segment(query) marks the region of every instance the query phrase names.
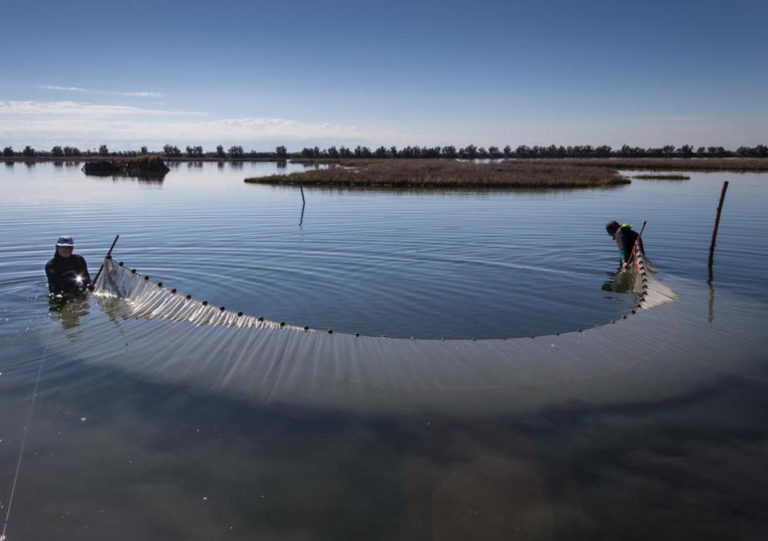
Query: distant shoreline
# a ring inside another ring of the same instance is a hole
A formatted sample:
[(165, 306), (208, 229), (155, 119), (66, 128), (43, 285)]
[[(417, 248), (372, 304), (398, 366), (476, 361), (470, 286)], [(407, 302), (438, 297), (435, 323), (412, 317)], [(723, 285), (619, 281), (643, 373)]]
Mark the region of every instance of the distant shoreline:
[[(38, 156), (28, 157), (24, 156), (2, 157), (0, 160), (7, 163), (23, 163), (27, 162), (32, 163), (57, 162), (68, 163), (82, 163), (86, 162), (118, 160), (136, 157), (135, 156), (107, 155), (109, 156), (94, 155), (89, 156)], [(201, 157), (167, 157), (160, 155), (164, 162), (239, 162), (273, 162), (292, 161), (291, 159), (283, 160), (273, 157), (215, 157), (211, 156)]]
[[(676, 157), (662, 158), (628, 158), (624, 157), (608, 158), (567, 158), (503, 158), (490, 160), (494, 163), (508, 162), (526, 164), (566, 164), (576, 166), (602, 166), (617, 169), (644, 170), (679, 170), (702, 171), (726, 171), (737, 172), (754, 171), (763, 172), (768, 171), (768, 158), (743, 158), (739, 157), (725, 158), (680, 158)], [(376, 162), (399, 161), (391, 158), (376, 159), (344, 158), (292, 158), (289, 162), (300, 164), (332, 164), (353, 165), (357, 162)], [(424, 159), (413, 158), (403, 161), (424, 161)], [(452, 161), (448, 158), (435, 158), (439, 160)]]
[[(616, 169), (655, 170), (724, 171), (738, 172), (751, 171), (761, 172), (768, 171), (768, 158), (747, 158), (739, 157), (717, 158), (628, 158), (624, 157), (608, 158), (579, 158), (566, 157), (562, 158), (501, 158), (490, 160), (494, 163), (508, 162), (532, 164), (566, 164), (578, 166), (607, 166)], [(317, 158), (289, 157), (285, 159), (274, 157), (216, 157), (212, 156), (192, 157), (185, 156), (177, 157), (162, 157), (163, 161), (171, 163), (198, 162), (288, 162), (296, 164), (337, 164), (354, 166), (358, 162), (376, 163), (397, 162), (401, 161), (408, 162), (442, 161), (449, 162), (470, 163), (469, 159), (460, 161), (454, 158)], [(1, 161), (8, 163), (35, 163), (48, 162), (81, 163), (92, 161), (99, 161), (122, 158), (122, 156), (108, 156), (92, 155), (90, 156), (24, 156), (2, 157)]]
[[(717, 171), (739, 173), (768, 171), (768, 159), (762, 158), (508, 158), (492, 160), (460, 160), (449, 158), (292, 158), (286, 161), (296, 164), (326, 164), (327, 168), (243, 179), (247, 183), (287, 186), (325, 187), (351, 189), (465, 189), (480, 190), (527, 189), (538, 190), (613, 187), (631, 183), (619, 170), (652, 171)], [(217, 163), (280, 162), (285, 160), (265, 157), (182, 157), (162, 158), (167, 163), (190, 163), (213, 162)], [(75, 164), (104, 161), (104, 156), (60, 157), (4, 157), (5, 164), (50, 162)]]

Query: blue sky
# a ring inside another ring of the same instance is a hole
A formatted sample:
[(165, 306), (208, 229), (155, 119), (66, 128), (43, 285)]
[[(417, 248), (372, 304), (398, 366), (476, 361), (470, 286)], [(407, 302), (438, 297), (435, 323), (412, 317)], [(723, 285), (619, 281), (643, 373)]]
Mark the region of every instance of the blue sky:
[(0, 146), (48, 148), (56, 143), (91, 148), (103, 143), (114, 149), (132, 149), (144, 144), (157, 149), (165, 143), (204, 146), (242, 144), (246, 149), (269, 150), (282, 143), (292, 150), (311, 145), (445, 145), (594, 144), (656, 146), (667, 144), (720, 145), (731, 148), (768, 142), (768, 1), (524, 2), (346, 2), (171, 2), (138, 0), (119, 2), (12, 2), (2, 7), (4, 23), (0, 46)]

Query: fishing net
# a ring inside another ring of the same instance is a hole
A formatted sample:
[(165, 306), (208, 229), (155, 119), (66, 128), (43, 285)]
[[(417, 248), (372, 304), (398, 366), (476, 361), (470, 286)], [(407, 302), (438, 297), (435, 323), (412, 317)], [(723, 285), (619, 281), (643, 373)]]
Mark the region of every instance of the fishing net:
[(118, 262), (111, 258), (104, 259), (104, 267), (95, 285), (94, 292), (99, 295), (119, 297), (125, 301), (127, 310), (122, 314), (140, 318), (190, 322), (197, 325), (236, 327), (273, 328), (296, 331), (309, 331), (309, 327), (300, 327), (282, 322), (268, 321), (261, 317), (255, 317), (228, 310), (223, 306), (213, 306), (206, 301), (202, 301), (180, 293), (175, 289), (167, 287), (161, 282), (153, 281), (150, 277), (125, 266), (123, 262)]
[[(196, 325), (270, 329), (299, 332), (319, 332), (313, 329), (269, 320), (229, 310), (222, 306), (214, 306), (205, 301), (196, 299), (189, 295), (185, 295), (130, 268), (110, 257), (104, 260), (104, 267), (95, 285), (95, 293), (102, 296), (120, 297), (125, 302), (122, 315), (131, 317), (192, 323)], [(638, 253), (636, 257), (633, 291), (639, 300), (632, 312), (655, 307), (675, 300), (676, 296), (669, 288), (656, 279), (648, 269), (642, 254)]]
[(724, 296), (715, 313), (705, 286), (673, 279), (677, 296), (648, 270), (641, 254), (634, 272), (634, 300), (625, 313), (604, 325), (545, 336), (480, 340), (447, 340), (392, 338), (328, 332), (256, 318), (188, 297), (112, 259), (106, 259), (93, 293), (102, 310), (94, 315), (91, 330), (70, 340), (65, 333), (53, 344), (56, 350), (85, 362), (115, 367), (161, 383), (190, 385), (206, 392), (222, 393), (246, 400), (367, 412), (518, 412), (532, 408), (555, 407), (581, 400), (591, 404), (664, 399), (711, 382), (722, 370), (744, 370), (762, 360), (768, 338), (763, 331), (764, 306), (753, 308), (746, 301), (730, 302)]

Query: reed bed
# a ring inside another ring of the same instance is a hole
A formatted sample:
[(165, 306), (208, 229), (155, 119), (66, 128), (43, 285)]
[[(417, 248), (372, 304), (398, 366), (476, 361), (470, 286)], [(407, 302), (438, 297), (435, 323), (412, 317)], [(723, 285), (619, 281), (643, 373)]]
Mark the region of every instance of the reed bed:
[(162, 158), (158, 155), (144, 155), (136, 157), (113, 158), (108, 160), (90, 161), (85, 163), (83, 170), (87, 175), (104, 176), (118, 175), (153, 178), (164, 176), (169, 170)]
[(357, 188), (437, 188), (446, 189), (457, 188), (468, 189), (519, 188), (537, 189), (578, 188), (610, 186), (631, 182), (617, 173), (614, 167), (599, 165), (587, 167), (564, 162), (518, 161), (508, 160), (492, 163), (478, 163), (439, 159), (384, 159), (380, 160), (344, 160), (344, 167), (331, 163), (328, 169), (312, 170), (284, 175), (274, 175), (245, 179), (245, 182), (278, 185), (294, 185)]
[[(547, 158), (535, 160), (539, 163), (568, 163), (578, 166), (602, 166), (620, 169), (653, 170), (675, 170), (708, 171), (755, 172), (763, 172), (768, 171), (768, 159), (760, 158), (572, 158), (554, 159)], [(527, 160), (513, 160), (524, 162)]]

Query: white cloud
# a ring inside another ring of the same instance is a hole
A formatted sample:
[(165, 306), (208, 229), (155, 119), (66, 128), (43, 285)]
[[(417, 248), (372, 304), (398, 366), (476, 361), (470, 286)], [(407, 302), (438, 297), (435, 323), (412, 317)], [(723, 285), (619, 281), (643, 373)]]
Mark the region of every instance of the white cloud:
[(142, 141), (151, 142), (156, 141), (183, 144), (231, 142), (242, 144), (261, 141), (306, 141), (312, 144), (364, 144), (381, 141), (399, 145), (407, 137), (396, 132), (362, 131), (357, 126), (337, 123), (311, 123), (293, 119), (257, 117), (214, 119), (204, 119), (206, 113), (152, 109), (120, 105), (100, 105), (67, 101), (42, 102), (38, 101), (0, 101), (0, 140), (16, 145), (32, 143), (43, 145), (84, 142), (90, 145), (108, 141), (115, 143)]
[(137, 97), (144, 97), (159, 98), (163, 96), (163, 94), (155, 92), (147, 91), (137, 91), (135, 92), (126, 92), (116, 93), (117, 95)]
[(51, 85), (37, 85), (38, 88), (50, 90), (69, 92), (73, 92), (108, 95), (132, 97), (153, 98), (158, 98), (163, 96), (163, 94), (156, 92), (143, 90), (141, 91), (127, 91), (119, 92), (105, 91), (94, 89), (89, 89), (73, 86)]
[(52, 85), (39, 85), (39, 87), (44, 89), (61, 91), (76, 92), (89, 92), (86, 89), (78, 87), (71, 87)]
[(197, 112), (175, 111), (143, 108), (131, 106), (117, 105), (104, 105), (67, 101), (42, 102), (38, 101), (0, 101), (0, 118), (5, 115), (46, 115), (91, 117), (95, 118), (105, 116), (119, 115), (184, 116), (205, 115), (205, 113)]

